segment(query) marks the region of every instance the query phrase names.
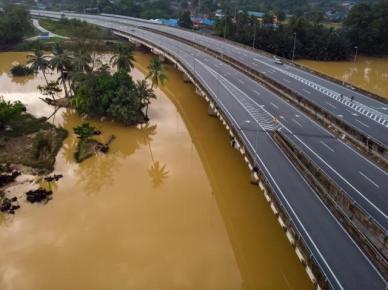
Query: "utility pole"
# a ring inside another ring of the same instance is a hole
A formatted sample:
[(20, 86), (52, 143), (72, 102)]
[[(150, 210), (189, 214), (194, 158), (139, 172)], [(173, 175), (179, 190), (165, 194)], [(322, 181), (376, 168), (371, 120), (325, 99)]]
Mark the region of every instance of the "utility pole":
[(296, 32), (292, 33), (294, 34), (294, 40), (293, 47), (292, 58), (293, 63), (294, 61), (295, 56), (296, 42)]

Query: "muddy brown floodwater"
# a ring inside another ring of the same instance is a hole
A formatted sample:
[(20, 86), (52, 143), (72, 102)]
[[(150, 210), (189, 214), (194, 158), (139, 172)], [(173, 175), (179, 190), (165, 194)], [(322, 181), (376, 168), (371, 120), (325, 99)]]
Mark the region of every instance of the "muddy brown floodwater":
[[(239, 153), (229, 145), (226, 131), (217, 119), (208, 117), (206, 102), (196, 95), (193, 85), (184, 83), (181, 74), (168, 64), (167, 69), (168, 82), (161, 90), (157, 90), (157, 98), (150, 107), (150, 122), (148, 126), (129, 128), (110, 122), (90, 121), (104, 133), (100, 138), (105, 141), (111, 133), (117, 136), (108, 155), (95, 156), (78, 165), (73, 157), (77, 141), (71, 129), (83, 121), (71, 109), (57, 112), (54, 122), (62, 125), (71, 132), (57, 158), (55, 172), (65, 175), (54, 187), (53, 199), (46, 205), (22, 204), (22, 208), (13, 216), (3, 216), (0, 221), (0, 290), (80, 289), (194, 289), (224, 290), (229, 289), (313, 289), (312, 285), (258, 187), (249, 183), (249, 172)], [(40, 102), (36, 85), (43, 81), (42, 77), (14, 80), (5, 73), (13, 61), (25, 62), (25, 53), (0, 53), (0, 93), (8, 99), (19, 99), (27, 104), (29, 111), (37, 115), (50, 115), (53, 109)], [(136, 51), (136, 67), (132, 73), (134, 79), (143, 78), (150, 55)]]
[(383, 97), (388, 98), (388, 87), (387, 83), (388, 79), (388, 57), (375, 57), (359, 56), (355, 64), (353, 61), (330, 61), (326, 62), (307, 60), (300, 60), (296, 62), (300, 64), (317, 71), (346, 82), (374, 93)]

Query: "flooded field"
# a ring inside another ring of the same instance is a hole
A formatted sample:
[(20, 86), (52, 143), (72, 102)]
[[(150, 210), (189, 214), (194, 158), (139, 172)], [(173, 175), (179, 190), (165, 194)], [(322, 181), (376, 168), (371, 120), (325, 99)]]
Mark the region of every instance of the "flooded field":
[(351, 83), (351, 84), (384, 97), (388, 99), (388, 87), (387, 83), (388, 79), (388, 57), (374, 57), (358, 56), (355, 65), (353, 61), (332, 61), (324, 62), (308, 60), (299, 60), (298, 63), (312, 69), (343, 81)]
[[(0, 289), (8, 290), (77, 289), (210, 289), (214, 290), (239, 289), (313, 289), (313, 286), (258, 187), (249, 183), (249, 172), (239, 153), (230, 146), (228, 135), (218, 120), (207, 116), (207, 104), (196, 95), (194, 87), (182, 81), (182, 75), (171, 66), (167, 66), (168, 83), (157, 92), (157, 98), (150, 107), (150, 123), (142, 127), (126, 127), (110, 122), (89, 121), (103, 132), (100, 140), (105, 140), (112, 134), (117, 136), (108, 155), (98, 155), (78, 165), (73, 159), (77, 141), (71, 129), (83, 122), (72, 110), (60, 110), (52, 121), (65, 127), (70, 133), (57, 157), (55, 172), (64, 175), (53, 190), (53, 199), (47, 205), (30, 205), (24, 202), (21, 209), (13, 216), (0, 216)], [(6, 74), (13, 61), (25, 62), (25, 53), (0, 53), (0, 94), (7, 99), (19, 99), (27, 105), (30, 112), (38, 116), (50, 116), (54, 109), (41, 102), (36, 86), (43, 81), (42, 76), (14, 79)], [(135, 79), (143, 78), (150, 55), (136, 51), (136, 67), (132, 74)]]

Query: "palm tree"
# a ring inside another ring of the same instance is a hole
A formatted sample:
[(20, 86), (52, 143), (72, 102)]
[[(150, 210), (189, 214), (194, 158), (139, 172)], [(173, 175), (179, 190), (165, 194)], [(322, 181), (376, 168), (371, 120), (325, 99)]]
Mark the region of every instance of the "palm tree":
[(130, 72), (133, 67), (135, 66), (133, 64), (134, 60), (133, 51), (133, 47), (125, 45), (120, 44), (115, 47), (115, 54), (111, 57), (110, 61), (113, 66), (116, 66), (118, 71), (122, 70)]
[(148, 84), (146, 80), (138, 80), (136, 84), (136, 86), (137, 94), (141, 101), (146, 107), (146, 117), (148, 120), (148, 107), (151, 102), (151, 99), (155, 99), (156, 97), (152, 88), (149, 88)]
[(42, 50), (38, 48), (36, 49), (35, 49), (33, 54), (30, 54), (27, 56), (28, 60), (28, 65), (29, 63), (32, 70), (37, 71), (42, 71), (42, 72), (47, 85), (48, 81), (46, 75), (46, 70), (47, 70), (49, 66), (49, 62), (47, 58), (47, 54), (46, 56)]
[(152, 84), (151, 88), (152, 88), (159, 85), (159, 83), (163, 85), (167, 79), (166, 75), (164, 73), (164, 69), (162, 65), (162, 64), (157, 56), (154, 56), (150, 61), (149, 66), (148, 64), (149, 74), (147, 75), (147, 79), (150, 78), (152, 82)]
[(74, 54), (72, 64), (73, 69), (78, 72), (90, 72), (91, 70), (92, 57), (91, 56), (89, 52), (84, 49), (79, 49), (81, 50), (77, 50)]
[(70, 96), (69, 95), (68, 89), (66, 83), (67, 78), (68, 80), (68, 70), (69, 70), (71, 66), (72, 60), (71, 56), (65, 51), (61, 43), (56, 43), (53, 47), (52, 52), (53, 56), (49, 62), (49, 64), (52, 69), (56, 69), (60, 74), (60, 77), (57, 79), (62, 82), (64, 89), (66, 98)]

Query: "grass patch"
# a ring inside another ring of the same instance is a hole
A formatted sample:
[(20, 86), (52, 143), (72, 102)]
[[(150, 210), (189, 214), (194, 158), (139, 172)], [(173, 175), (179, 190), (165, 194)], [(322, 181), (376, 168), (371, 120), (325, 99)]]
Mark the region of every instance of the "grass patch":
[(9, 122), (8, 125), (11, 130), (4, 130), (0, 131), (0, 163), (7, 163), (20, 164), (37, 169), (42, 173), (44, 173), (52, 171), (54, 166), (56, 156), (63, 142), (67, 135), (67, 131), (62, 128), (58, 128), (47, 122), (45, 118), (36, 118), (29, 114), (23, 114), (18, 118)]
[(100, 27), (86, 22), (74, 19), (68, 20), (70, 19), (61, 19), (56, 21), (49, 19), (41, 19), (39, 22), (41, 26), (51, 32), (62, 36), (66, 36), (72, 38), (77, 38), (100, 39), (112, 39), (113, 37), (111, 33), (106, 29)]

